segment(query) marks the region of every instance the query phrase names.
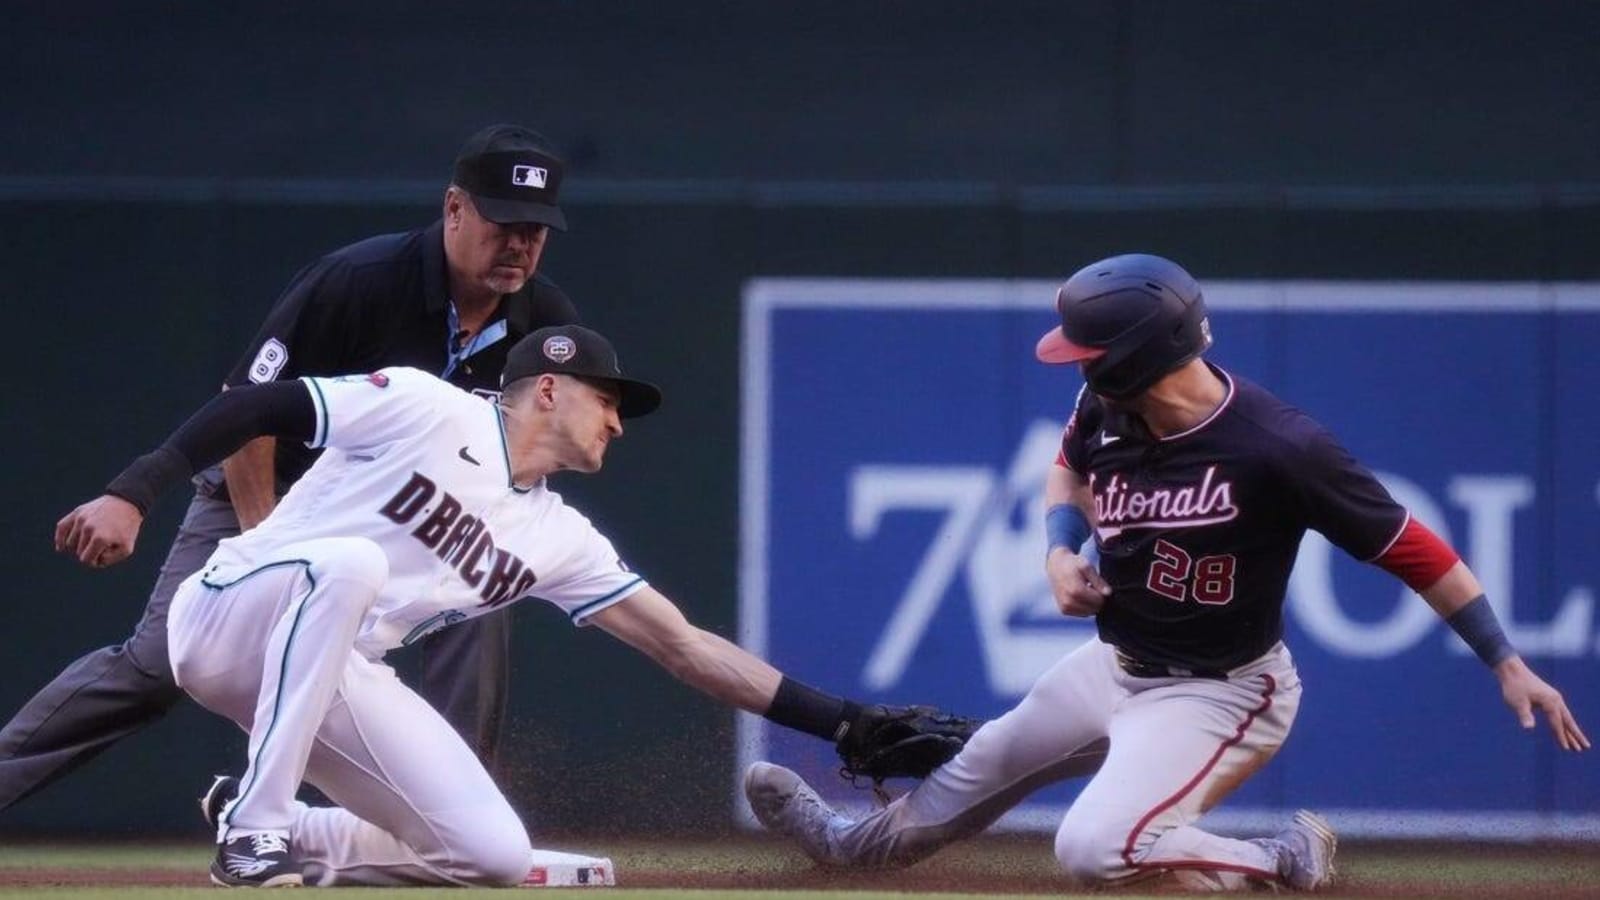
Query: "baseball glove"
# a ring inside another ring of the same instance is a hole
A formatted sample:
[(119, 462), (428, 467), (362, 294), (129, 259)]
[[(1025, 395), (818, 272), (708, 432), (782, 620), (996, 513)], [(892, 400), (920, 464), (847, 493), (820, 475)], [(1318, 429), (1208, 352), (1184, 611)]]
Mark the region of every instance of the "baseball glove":
[(842, 763), (840, 774), (853, 783), (862, 778), (870, 779), (878, 789), (886, 778), (924, 778), (957, 754), (982, 723), (975, 720), (951, 714), (931, 706), (890, 706), (878, 704), (863, 707), (860, 714), (835, 744)]

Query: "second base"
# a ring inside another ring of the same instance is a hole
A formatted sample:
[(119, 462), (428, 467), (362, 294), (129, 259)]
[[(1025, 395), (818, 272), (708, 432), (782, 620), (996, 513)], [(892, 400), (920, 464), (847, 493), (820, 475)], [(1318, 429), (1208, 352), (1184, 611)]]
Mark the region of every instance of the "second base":
[(611, 859), (547, 851), (535, 851), (533, 866), (521, 886), (526, 888), (547, 887), (603, 887), (616, 885), (615, 869)]

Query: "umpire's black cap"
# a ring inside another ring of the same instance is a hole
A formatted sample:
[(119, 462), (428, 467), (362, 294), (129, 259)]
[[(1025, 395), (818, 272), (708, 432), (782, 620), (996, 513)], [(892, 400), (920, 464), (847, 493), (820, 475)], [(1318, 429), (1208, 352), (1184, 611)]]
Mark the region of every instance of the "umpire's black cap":
[(507, 124), (487, 126), (469, 138), (455, 158), (452, 182), (470, 194), (480, 215), (497, 224), (536, 223), (565, 231), (567, 219), (556, 203), (565, 167), (543, 136), (524, 127)]
[(657, 409), (662, 401), (661, 391), (655, 385), (623, 376), (613, 345), (599, 333), (580, 325), (562, 325), (538, 329), (520, 340), (509, 351), (502, 375), (502, 387), (523, 378), (549, 373), (570, 375), (614, 383), (620, 391), (619, 415), (623, 418), (643, 416)]

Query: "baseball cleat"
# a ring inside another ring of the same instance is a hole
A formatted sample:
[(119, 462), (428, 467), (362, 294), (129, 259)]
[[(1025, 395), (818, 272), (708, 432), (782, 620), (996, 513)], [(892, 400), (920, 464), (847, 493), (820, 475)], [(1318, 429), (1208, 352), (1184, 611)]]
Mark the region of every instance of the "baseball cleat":
[(237, 798), (239, 787), (239, 778), (229, 775), (215, 775), (210, 786), (198, 802), (206, 824), (215, 830), (219, 827), (220, 818), (228, 805)]
[(1338, 839), (1328, 822), (1322, 816), (1307, 810), (1301, 810), (1295, 813), (1291, 825), (1272, 840), (1283, 848), (1280, 857), (1280, 874), (1289, 886), (1300, 891), (1315, 891), (1330, 884), (1335, 875), (1334, 858)]
[(303, 877), (299, 867), (292, 859), (287, 838), (274, 833), (255, 833), (229, 839), (219, 845), (217, 856), (210, 866), (210, 878), (215, 885), (226, 887), (299, 887), (303, 885)]
[(743, 784), (745, 794), (754, 814), (765, 828), (792, 838), (807, 855), (820, 864), (832, 866), (845, 864), (834, 847), (831, 838), (833, 830), (848, 821), (834, 812), (798, 774), (784, 767), (764, 762), (756, 762), (747, 770)]

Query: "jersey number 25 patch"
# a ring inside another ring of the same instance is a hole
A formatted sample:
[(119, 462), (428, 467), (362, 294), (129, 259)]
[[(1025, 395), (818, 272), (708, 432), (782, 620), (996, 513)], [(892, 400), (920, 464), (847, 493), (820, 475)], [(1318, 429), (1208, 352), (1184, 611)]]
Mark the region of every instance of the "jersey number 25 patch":
[(260, 384), (274, 381), (287, 362), (289, 354), (284, 344), (274, 337), (266, 341), (258, 352), (249, 370), (248, 377), (254, 383)]

